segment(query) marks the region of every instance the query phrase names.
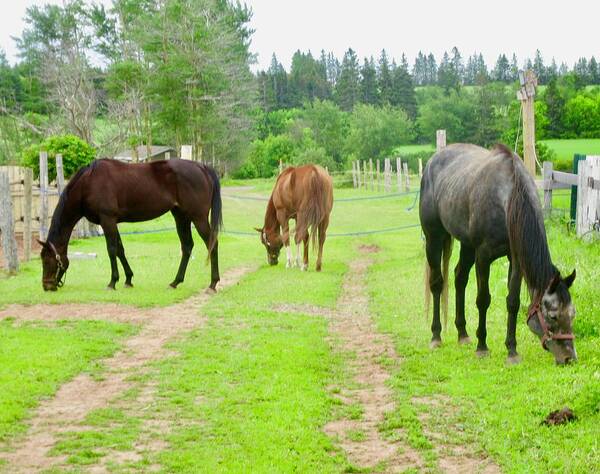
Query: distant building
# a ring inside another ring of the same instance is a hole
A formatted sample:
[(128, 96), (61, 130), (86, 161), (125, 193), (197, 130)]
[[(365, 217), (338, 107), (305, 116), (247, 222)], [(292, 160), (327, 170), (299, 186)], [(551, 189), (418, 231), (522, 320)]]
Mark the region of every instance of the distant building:
[[(141, 145), (136, 148), (139, 163), (140, 162), (162, 160), (167, 158), (167, 153), (169, 154), (169, 158), (176, 158), (177, 154), (175, 148), (164, 146), (150, 146), (150, 155), (148, 155), (148, 149), (146, 145)], [(114, 158), (121, 161), (128, 162), (135, 162), (133, 151), (133, 149), (129, 148), (118, 153)]]

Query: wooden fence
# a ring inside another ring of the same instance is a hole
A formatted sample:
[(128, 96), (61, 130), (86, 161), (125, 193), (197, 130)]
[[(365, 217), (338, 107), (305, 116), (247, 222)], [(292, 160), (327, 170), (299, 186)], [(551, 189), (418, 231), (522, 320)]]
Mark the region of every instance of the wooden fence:
[(553, 170), (552, 162), (544, 162), (543, 167), (544, 210), (547, 214), (552, 212), (552, 190), (557, 189), (576, 189), (576, 192), (572, 193), (572, 200), (576, 199), (574, 205), (576, 212), (574, 217), (578, 237), (584, 237), (590, 235), (593, 231), (600, 232), (600, 156), (588, 156), (582, 159), (577, 159), (577, 173), (568, 173)]
[[(44, 241), (47, 237), (51, 217), (59, 199), (60, 194), (66, 185), (61, 154), (56, 155), (56, 179), (54, 183), (48, 183), (48, 154), (43, 151), (40, 155), (40, 176), (38, 181), (34, 182), (32, 169), (18, 166), (0, 166), (0, 227), (2, 242), (2, 251), (9, 273), (15, 273), (18, 269), (18, 240), (22, 242), (22, 259), (28, 261), (31, 257), (31, 244), (34, 237)], [(74, 232), (75, 236), (81, 238), (99, 234), (96, 227), (83, 218), (78, 224)]]

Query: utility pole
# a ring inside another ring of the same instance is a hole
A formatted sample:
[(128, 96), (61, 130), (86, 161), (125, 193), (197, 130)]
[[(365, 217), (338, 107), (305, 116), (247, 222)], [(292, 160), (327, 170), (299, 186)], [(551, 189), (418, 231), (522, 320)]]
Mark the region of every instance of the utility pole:
[(521, 87), (517, 92), (517, 99), (521, 102), (523, 121), (523, 150), (525, 167), (535, 179), (536, 173), (535, 129), (535, 118), (534, 99), (536, 94), (537, 78), (532, 70), (525, 71), (519, 71), (519, 79)]

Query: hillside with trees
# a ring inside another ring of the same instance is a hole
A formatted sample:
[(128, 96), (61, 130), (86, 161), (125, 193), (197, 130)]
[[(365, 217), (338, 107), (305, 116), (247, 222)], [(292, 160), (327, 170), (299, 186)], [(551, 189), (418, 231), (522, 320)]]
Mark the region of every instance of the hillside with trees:
[[(183, 2), (176, 0), (115, 0), (110, 8), (79, 0), (70, 0), (61, 5), (30, 6), (26, 14), (26, 27), (18, 39), (19, 61), (12, 66), (0, 52), (0, 162), (22, 162), (25, 148), (43, 142), (48, 136), (70, 134), (94, 146), (97, 156), (113, 156), (118, 151), (139, 146), (192, 144), (197, 159), (220, 160), (224, 169), (242, 177), (271, 176), (280, 160), (290, 163), (318, 162), (335, 170), (347, 169), (348, 160), (388, 157), (400, 145), (432, 142), (436, 128), (446, 128), (449, 141), (472, 142), (487, 146), (499, 141), (513, 145), (519, 132), (519, 105), (515, 98), (519, 69), (533, 69), (540, 83), (536, 105), (536, 139), (600, 137), (600, 72), (596, 58), (582, 58), (572, 66), (545, 60), (539, 50), (533, 58), (518, 59), (515, 54), (500, 54), (494, 64), (487, 64), (480, 52), (464, 55), (454, 47), (437, 59), (431, 52), (419, 52), (415, 59), (390, 57), (384, 48), (378, 57), (361, 57), (350, 47), (341, 58), (323, 50), (318, 55), (297, 50), (288, 69), (273, 55), (269, 69), (251, 73), (255, 59), (251, 51), (250, 9), (226, 0)], [(540, 145), (537, 153), (544, 158), (548, 152)]]

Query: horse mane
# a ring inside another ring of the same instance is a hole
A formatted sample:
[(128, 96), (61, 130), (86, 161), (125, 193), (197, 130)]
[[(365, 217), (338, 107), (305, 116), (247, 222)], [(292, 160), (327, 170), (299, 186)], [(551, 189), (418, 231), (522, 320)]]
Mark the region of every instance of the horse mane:
[(519, 265), (529, 290), (530, 295), (533, 299), (534, 294), (543, 294), (558, 271), (552, 262), (547, 240), (542, 212), (535, 184), (522, 163), (520, 158), (504, 145), (497, 146), (492, 150), (511, 158), (513, 166), (513, 188), (508, 202), (507, 215), (507, 224), (511, 254), (514, 264)]
[(100, 160), (94, 160), (89, 165), (81, 167), (71, 178), (61, 194), (59, 200), (52, 217), (49, 231), (47, 241), (56, 241), (59, 237), (59, 232), (62, 226), (62, 218), (68, 197), (71, 190), (84, 174), (92, 173), (96, 168)]

